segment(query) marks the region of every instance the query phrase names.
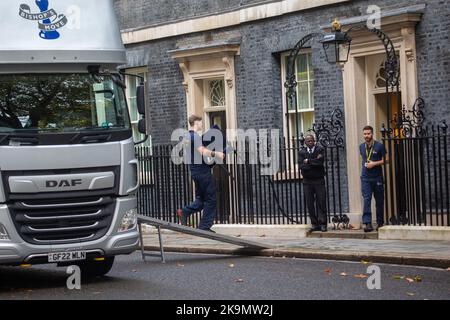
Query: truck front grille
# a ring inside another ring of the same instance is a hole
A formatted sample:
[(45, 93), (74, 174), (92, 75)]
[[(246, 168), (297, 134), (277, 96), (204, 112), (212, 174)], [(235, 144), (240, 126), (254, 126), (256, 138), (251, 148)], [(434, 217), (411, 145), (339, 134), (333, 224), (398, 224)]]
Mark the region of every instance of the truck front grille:
[(107, 232), (111, 224), (115, 208), (115, 201), (110, 197), (98, 197), (94, 198), (82, 198), (66, 200), (33, 200), (17, 202), (9, 206), (10, 211), (17, 230), (24, 241), (33, 244), (43, 245), (76, 243), (90, 241), (98, 239), (104, 236)]

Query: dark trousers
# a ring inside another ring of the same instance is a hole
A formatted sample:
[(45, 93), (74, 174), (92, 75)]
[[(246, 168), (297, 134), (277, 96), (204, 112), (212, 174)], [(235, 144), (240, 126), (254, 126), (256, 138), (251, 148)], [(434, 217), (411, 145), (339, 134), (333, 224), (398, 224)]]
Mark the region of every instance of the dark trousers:
[(304, 192), (311, 222), (312, 226), (327, 226), (326, 188), (323, 179), (321, 179), (314, 183), (304, 183)]
[(384, 224), (384, 185), (383, 178), (381, 177), (376, 179), (361, 179), (362, 190), (362, 194), (364, 199), (364, 203), (363, 224), (368, 224), (372, 223), (372, 211), (371, 206), (372, 200), (372, 196), (374, 196), (376, 204), (376, 208), (377, 224), (380, 225)]
[(206, 230), (210, 229), (213, 226), (216, 215), (217, 208), (216, 191), (214, 178), (211, 173), (204, 173), (206, 174), (196, 175), (192, 176), (195, 184), (196, 192), (196, 197), (194, 201), (189, 205), (182, 209), (184, 214), (188, 216), (195, 213), (199, 212), (203, 210), (203, 214), (200, 222), (199, 229)]

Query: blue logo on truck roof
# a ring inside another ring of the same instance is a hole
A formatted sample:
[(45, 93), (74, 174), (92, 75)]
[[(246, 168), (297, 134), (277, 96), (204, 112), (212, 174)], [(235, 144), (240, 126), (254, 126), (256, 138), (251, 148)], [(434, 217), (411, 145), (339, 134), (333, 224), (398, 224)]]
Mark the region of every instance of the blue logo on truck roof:
[(63, 14), (59, 14), (53, 9), (49, 9), (49, 0), (34, 0), (40, 11), (39, 13), (31, 13), (31, 9), (29, 5), (25, 4), (20, 5), (19, 14), (22, 18), (33, 21), (38, 21), (38, 27), (40, 31), (39, 35), (42, 39), (49, 40), (54, 40), (59, 38), (60, 34), (57, 30), (65, 26), (68, 22), (67, 17)]

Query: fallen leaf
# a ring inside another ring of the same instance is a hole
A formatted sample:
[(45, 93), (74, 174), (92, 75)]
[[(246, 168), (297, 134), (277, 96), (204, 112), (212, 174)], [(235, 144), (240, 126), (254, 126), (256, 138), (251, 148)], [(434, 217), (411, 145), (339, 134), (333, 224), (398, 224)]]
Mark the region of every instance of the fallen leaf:
[(416, 294), (408, 292), (406, 294), (409, 296), (413, 296)]
[(344, 277), (348, 276), (348, 274), (344, 272), (343, 272), (339, 275)]
[(364, 274), (358, 274), (353, 276), (355, 277), (354, 278), (364, 279), (369, 277), (368, 276)]
[(360, 262), (365, 265), (370, 264), (371, 264), (371, 262), (363, 260)]
[(234, 281), (240, 283), (243, 282), (245, 281), (242, 279), (237, 279)]
[(410, 283), (414, 282), (414, 279), (410, 278), (406, 278), (406, 281)]
[(177, 267), (183, 267), (186, 265), (179, 263), (177, 263)]
[(417, 276), (415, 278), (414, 276), (414, 281), (417, 282), (422, 282), (422, 277), (418, 276)]
[(405, 276), (394, 275), (396, 276), (392, 277), (397, 280), (401, 280), (405, 279)]
[(233, 264), (229, 264), (230, 269), (231, 268), (234, 268), (236, 266)]
[(332, 271), (330, 268), (328, 268), (324, 270), (324, 272), (329, 274), (330, 276)]
[(135, 273), (138, 271), (134, 269), (133, 268), (132, 272)]

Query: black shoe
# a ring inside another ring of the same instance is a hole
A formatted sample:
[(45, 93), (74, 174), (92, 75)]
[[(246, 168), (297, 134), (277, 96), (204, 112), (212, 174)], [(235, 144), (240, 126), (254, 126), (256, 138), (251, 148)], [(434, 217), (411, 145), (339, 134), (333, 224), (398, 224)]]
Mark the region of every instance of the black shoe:
[(321, 231), (321, 227), (319, 226), (312, 226), (311, 230), (309, 231), (313, 232), (317, 232)]
[(364, 232), (369, 233), (369, 232), (373, 232), (374, 230), (373, 226), (371, 225), (373, 224), (366, 224), (364, 230)]
[(180, 223), (184, 226), (187, 226), (187, 215), (180, 209), (178, 209), (176, 214), (177, 214), (178, 219)]
[(328, 231), (327, 226), (321, 226), (321, 232), (327, 232)]
[(378, 232), (380, 228), (384, 227), (384, 224), (378, 224), (376, 230)]

